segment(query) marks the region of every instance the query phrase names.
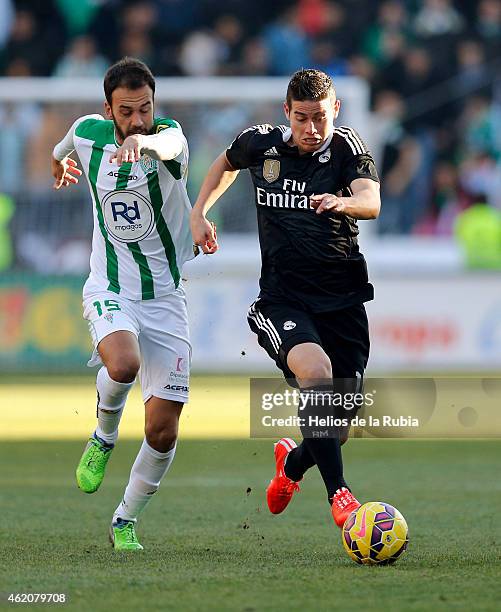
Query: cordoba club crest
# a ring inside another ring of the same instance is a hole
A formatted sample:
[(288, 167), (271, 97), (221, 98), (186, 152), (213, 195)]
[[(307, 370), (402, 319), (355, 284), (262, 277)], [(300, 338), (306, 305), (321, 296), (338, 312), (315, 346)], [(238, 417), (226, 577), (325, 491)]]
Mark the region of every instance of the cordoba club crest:
[(153, 171), (157, 171), (158, 169), (158, 161), (153, 159), (147, 155), (143, 155), (140, 159), (140, 166), (146, 175)]

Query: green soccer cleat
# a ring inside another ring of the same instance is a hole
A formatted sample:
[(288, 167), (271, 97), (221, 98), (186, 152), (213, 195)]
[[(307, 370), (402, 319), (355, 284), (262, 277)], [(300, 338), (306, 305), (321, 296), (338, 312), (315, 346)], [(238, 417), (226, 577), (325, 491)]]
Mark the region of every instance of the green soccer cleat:
[(138, 542), (135, 530), (135, 523), (132, 521), (127, 521), (122, 519), (118, 519), (110, 525), (109, 538), (112, 545), (115, 550), (133, 551), (134, 550), (143, 550), (143, 546)]
[(86, 493), (94, 493), (99, 487), (103, 480), (107, 463), (114, 447), (103, 444), (100, 439), (93, 435), (89, 440), (82, 456), (76, 470), (76, 479), (79, 488)]

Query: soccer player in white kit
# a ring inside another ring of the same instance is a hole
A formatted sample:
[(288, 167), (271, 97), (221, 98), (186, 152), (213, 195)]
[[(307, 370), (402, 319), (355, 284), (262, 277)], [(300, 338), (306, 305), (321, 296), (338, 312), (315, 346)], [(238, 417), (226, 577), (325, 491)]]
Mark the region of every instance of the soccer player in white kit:
[(124, 58), (109, 68), (104, 79), (106, 120), (100, 114), (80, 117), (53, 151), (52, 166), (56, 189), (76, 183), (82, 172), (68, 155), (76, 151), (89, 184), (92, 200), (94, 219), (90, 273), (83, 290), (84, 317), (88, 322), (95, 349), (89, 365), (103, 364), (97, 375), (97, 427), (88, 442), (76, 472), (78, 486), (86, 493), (94, 493), (99, 487), (118, 435), (118, 427), (127, 396), (139, 372), (145, 410), (145, 437), (132, 469), (123, 498), (114, 513), (110, 529), (110, 539), (115, 549), (128, 550), (142, 549), (135, 532), (136, 519), (158, 488), (174, 457), (181, 409), (188, 398), (191, 349), (189, 338), (185, 296), (181, 281), (181, 268), (194, 255), (189, 225), (190, 205), (186, 189), (188, 146), (180, 125), (172, 119), (154, 117), (155, 79), (146, 64), (132, 58)]

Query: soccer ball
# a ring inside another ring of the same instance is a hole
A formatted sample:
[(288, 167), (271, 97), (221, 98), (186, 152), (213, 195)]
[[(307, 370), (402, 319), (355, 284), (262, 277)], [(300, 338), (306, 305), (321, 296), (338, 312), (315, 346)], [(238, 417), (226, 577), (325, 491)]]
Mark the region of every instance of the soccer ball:
[(373, 565), (377, 564), (382, 565), (394, 563), (402, 553), (406, 550), (408, 542), (408, 529), (406, 521), (400, 512), (392, 506), (384, 502), (367, 502), (351, 513), (345, 521), (342, 532), (342, 539), (344, 547), (350, 557), (359, 564)]

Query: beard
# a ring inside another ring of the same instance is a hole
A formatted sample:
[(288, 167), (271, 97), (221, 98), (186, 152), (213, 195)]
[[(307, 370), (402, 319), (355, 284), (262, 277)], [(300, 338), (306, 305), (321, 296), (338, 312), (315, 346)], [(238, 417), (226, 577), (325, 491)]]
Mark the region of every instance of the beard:
[(152, 129), (134, 129), (128, 130), (126, 134), (120, 127), (115, 119), (114, 115), (112, 115), (114, 124), (115, 130), (122, 142), (129, 136), (137, 134), (145, 135), (149, 135)]

